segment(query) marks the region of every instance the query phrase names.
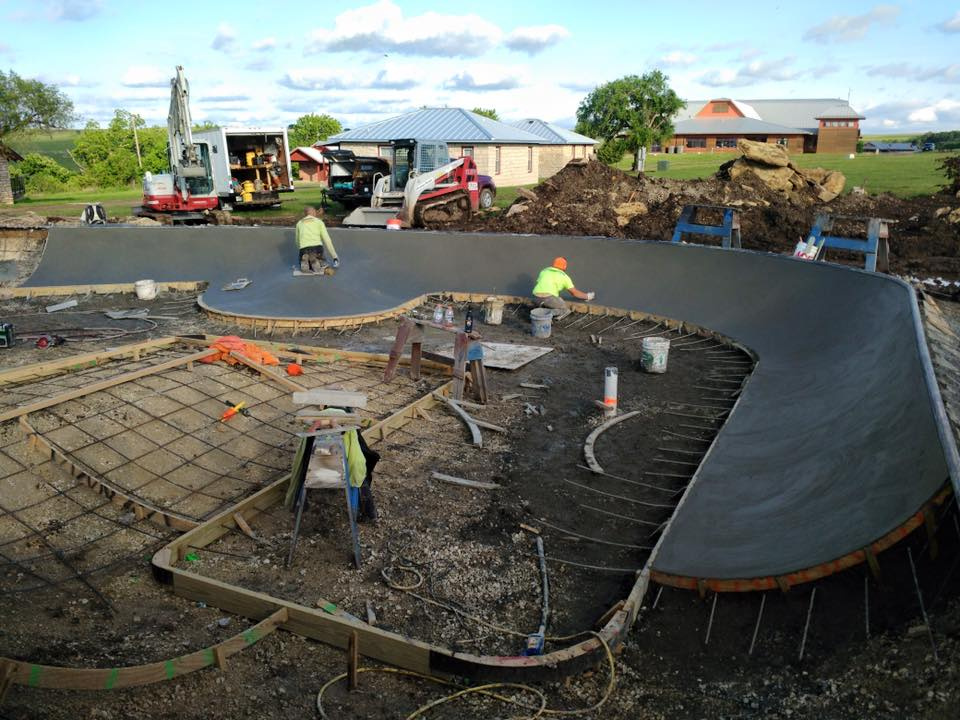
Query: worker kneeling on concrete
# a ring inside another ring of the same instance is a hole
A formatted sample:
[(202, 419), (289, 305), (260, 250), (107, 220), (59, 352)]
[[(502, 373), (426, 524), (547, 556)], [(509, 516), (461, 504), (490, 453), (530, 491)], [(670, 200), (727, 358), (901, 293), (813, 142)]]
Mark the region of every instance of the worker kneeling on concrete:
[(595, 296), (595, 292), (582, 292), (575, 287), (573, 281), (566, 272), (567, 262), (564, 257), (557, 257), (549, 267), (543, 269), (539, 274), (532, 292), (540, 307), (550, 308), (555, 318), (560, 319), (565, 317), (571, 312), (566, 303), (560, 296), (560, 292), (567, 291), (575, 298), (586, 301), (592, 301)]
[(299, 252), (300, 271), (305, 272), (323, 272), (327, 259), (334, 268), (339, 267), (339, 260), (332, 241), (323, 221), (319, 216), (316, 208), (308, 206), (305, 211), (305, 217), (296, 224), (296, 239)]

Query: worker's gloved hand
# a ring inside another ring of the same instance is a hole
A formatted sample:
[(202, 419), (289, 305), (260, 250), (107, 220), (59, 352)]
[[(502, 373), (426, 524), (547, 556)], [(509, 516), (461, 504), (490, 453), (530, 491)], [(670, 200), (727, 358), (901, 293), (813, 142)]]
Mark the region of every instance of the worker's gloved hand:
[(338, 268), (340, 264), (340, 262), (338, 258), (337, 258), (333, 260), (332, 263), (333, 268)]
[(592, 301), (595, 297), (595, 293), (593, 292), (589, 292), (587, 293), (586, 294), (586, 301)]

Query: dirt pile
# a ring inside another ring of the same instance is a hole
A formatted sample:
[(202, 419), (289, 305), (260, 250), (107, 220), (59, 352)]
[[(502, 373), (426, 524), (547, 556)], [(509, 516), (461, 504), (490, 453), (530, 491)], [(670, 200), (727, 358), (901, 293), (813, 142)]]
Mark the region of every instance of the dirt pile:
[(740, 139), (736, 146), (743, 156), (721, 166), (717, 176), (721, 179), (739, 180), (749, 173), (772, 190), (784, 193), (794, 204), (803, 204), (811, 200), (811, 196), (822, 202), (829, 202), (841, 193), (847, 180), (842, 173), (821, 168), (801, 169), (791, 164), (786, 149), (779, 145)]
[[(689, 204), (729, 206), (739, 208), (744, 248), (782, 253), (791, 252), (797, 242), (810, 231), (816, 211), (855, 216), (875, 216), (895, 221), (890, 225), (891, 272), (922, 277), (960, 277), (960, 224), (949, 221), (960, 202), (952, 195), (943, 194), (907, 199), (886, 195), (845, 194), (825, 204), (818, 199), (818, 191), (810, 184), (786, 194), (772, 189), (750, 171), (734, 179), (714, 177), (698, 180), (674, 180), (632, 176), (599, 162), (573, 162), (529, 192), (522, 194), (508, 210), (483, 213), (465, 222), (431, 225), (433, 229), (457, 229), (474, 231), (599, 236), (669, 241), (683, 207)], [(690, 242), (719, 243), (706, 237), (690, 237)], [(862, 256), (849, 255), (849, 263), (863, 266)], [(719, 222), (719, 212), (714, 210), (715, 218), (701, 216), (701, 222)]]

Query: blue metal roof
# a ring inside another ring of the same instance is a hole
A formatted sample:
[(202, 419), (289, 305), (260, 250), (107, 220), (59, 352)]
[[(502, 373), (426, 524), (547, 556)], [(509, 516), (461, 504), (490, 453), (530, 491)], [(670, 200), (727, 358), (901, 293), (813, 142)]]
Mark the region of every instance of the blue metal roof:
[(514, 122), (513, 126), (534, 134), (553, 144), (574, 144), (581, 145), (588, 144), (592, 145), (599, 143), (590, 137), (577, 133), (539, 119), (531, 118)]
[(544, 138), (508, 124), (493, 120), (461, 108), (425, 108), (339, 133), (328, 138), (326, 142), (387, 142), (394, 139), (412, 139), (444, 141), (450, 143), (460, 143), (545, 144)]

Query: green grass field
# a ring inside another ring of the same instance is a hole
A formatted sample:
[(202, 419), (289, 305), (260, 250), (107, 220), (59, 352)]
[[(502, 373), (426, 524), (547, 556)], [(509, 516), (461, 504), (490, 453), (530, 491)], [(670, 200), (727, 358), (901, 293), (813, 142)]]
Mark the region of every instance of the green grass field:
[(80, 171), (79, 167), (70, 156), (68, 151), (72, 149), (81, 132), (80, 130), (53, 130), (55, 131), (33, 133), (21, 136), (14, 136), (9, 140), (9, 145), (24, 157), (29, 153), (37, 153), (51, 157), (64, 167), (73, 172)]
[[(923, 153), (874, 155), (870, 154), (857, 155), (853, 160), (842, 154), (806, 154), (792, 155), (791, 160), (795, 166), (803, 168), (821, 167), (842, 172), (847, 176), (846, 192), (854, 186), (864, 187), (868, 193), (875, 194), (887, 192), (902, 197), (933, 194), (946, 182), (946, 177), (937, 167), (945, 156), (941, 153)], [(648, 176), (676, 179), (691, 179), (707, 177), (715, 173), (721, 164), (736, 157), (736, 153), (691, 154), (648, 155), (646, 164)], [(627, 155), (615, 166), (624, 170), (630, 170), (633, 155)], [(660, 159), (669, 162), (669, 170), (657, 171), (657, 163)]]

